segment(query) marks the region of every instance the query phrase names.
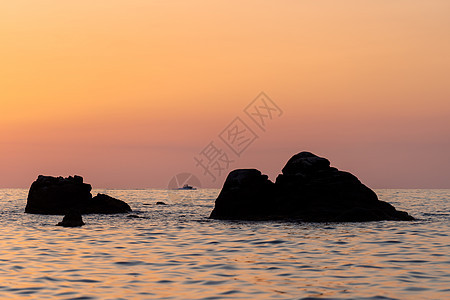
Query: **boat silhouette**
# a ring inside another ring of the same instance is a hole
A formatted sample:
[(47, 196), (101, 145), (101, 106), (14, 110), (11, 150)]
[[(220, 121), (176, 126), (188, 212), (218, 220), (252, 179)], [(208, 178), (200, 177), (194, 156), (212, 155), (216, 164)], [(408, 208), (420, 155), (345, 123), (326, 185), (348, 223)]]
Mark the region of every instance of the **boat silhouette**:
[(196, 190), (196, 188), (187, 184), (186, 183), (183, 187), (179, 188), (176, 189), (178, 190)]

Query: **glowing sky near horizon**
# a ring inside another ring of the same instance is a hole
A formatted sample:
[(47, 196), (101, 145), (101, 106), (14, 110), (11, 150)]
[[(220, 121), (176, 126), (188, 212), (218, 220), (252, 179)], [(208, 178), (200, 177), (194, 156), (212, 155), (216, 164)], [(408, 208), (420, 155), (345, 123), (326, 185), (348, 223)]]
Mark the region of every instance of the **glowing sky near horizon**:
[(236, 168), (257, 168), (274, 180), (288, 159), (297, 152), (307, 150), (330, 159), (334, 166), (352, 172), (371, 188), (450, 188), (450, 32), (450, 1), (268, 1), (121, 1), (19, 1), (0, 2), (0, 187), (28, 187), (39, 174), (56, 175), (81, 175), (95, 187), (116, 188), (166, 187), (171, 177), (180, 172), (190, 172), (197, 175), (205, 187), (221, 187), (224, 176), (214, 183), (196, 167), (193, 158), (229, 124), (263, 90), (285, 113), (270, 123), (266, 131), (256, 131), (259, 137), (230, 167), (229, 171)]

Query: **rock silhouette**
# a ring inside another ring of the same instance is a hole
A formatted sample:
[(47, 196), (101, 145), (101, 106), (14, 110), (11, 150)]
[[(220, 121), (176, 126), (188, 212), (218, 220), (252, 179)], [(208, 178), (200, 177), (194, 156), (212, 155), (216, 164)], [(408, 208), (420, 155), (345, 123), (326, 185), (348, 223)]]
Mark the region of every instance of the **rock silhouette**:
[(82, 219), (82, 215), (77, 211), (72, 211), (74, 210), (70, 211), (64, 216), (62, 221), (57, 224), (57, 226), (70, 227), (80, 227), (84, 225), (86, 225), (85, 224)]
[(33, 182), (30, 188), (25, 209), (25, 213), (40, 214), (45, 214), (64, 215), (71, 211), (77, 211), (82, 214), (91, 214), (95, 213), (102, 214), (125, 213), (131, 211), (130, 206), (123, 201), (111, 197), (107, 195), (102, 194), (92, 197), (91, 193), (92, 185), (84, 183), (82, 176), (70, 176), (66, 178), (39, 175), (37, 180)]
[(108, 195), (98, 193), (97, 195), (93, 197), (91, 202), (89, 205), (89, 209), (94, 213), (106, 214), (125, 213), (132, 211), (129, 205), (125, 202), (114, 198)]
[(309, 152), (302, 152), (289, 159), (275, 183), (271, 182), (266, 175), (255, 169), (240, 169), (230, 172), (217, 199), (210, 218), (217, 219), (233, 219), (250, 220), (273, 219), (288, 219), (315, 222), (330, 222), (394, 220), (411, 220), (415, 219), (405, 212), (396, 210), (393, 206), (386, 202), (380, 201), (374, 191), (363, 184), (353, 175), (330, 166), (330, 161)]

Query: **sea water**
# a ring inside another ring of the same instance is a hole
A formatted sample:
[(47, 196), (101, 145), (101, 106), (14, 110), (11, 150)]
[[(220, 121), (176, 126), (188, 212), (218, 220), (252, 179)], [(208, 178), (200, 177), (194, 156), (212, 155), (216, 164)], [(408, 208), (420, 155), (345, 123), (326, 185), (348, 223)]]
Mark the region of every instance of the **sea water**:
[[(208, 219), (219, 190), (207, 189), (191, 191), (143, 190), (96, 190), (126, 201), (132, 208), (134, 217), (128, 214), (83, 216), (86, 225), (80, 228), (67, 228), (55, 226), (63, 216), (25, 214), (27, 189), (2, 189), (0, 195), (0, 299), (304, 299), (450, 299), (450, 212), (450, 190), (377, 190), (378, 197), (415, 216), (417, 221), (402, 222), (394, 221), (351, 223), (332, 223), (219, 221)], [(168, 205), (155, 205), (160, 200)]]

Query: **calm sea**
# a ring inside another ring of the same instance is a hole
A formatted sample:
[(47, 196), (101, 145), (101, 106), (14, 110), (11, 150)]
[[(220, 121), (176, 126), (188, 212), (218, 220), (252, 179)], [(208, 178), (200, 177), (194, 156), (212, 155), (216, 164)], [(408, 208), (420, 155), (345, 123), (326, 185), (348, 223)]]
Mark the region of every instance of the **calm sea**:
[[(98, 190), (128, 202), (139, 218), (132, 218), (126, 215), (93, 215), (83, 216), (87, 225), (81, 228), (65, 228), (54, 226), (63, 216), (30, 215), (23, 213), (28, 190), (16, 189), (1, 189), (0, 194), (0, 299), (305, 299), (450, 299), (450, 190), (377, 190), (379, 198), (407, 211), (420, 220), (409, 222), (323, 223), (255, 222), (220, 221), (207, 219), (219, 190), (208, 189), (193, 191), (143, 190)], [(169, 205), (155, 205), (158, 200)]]

